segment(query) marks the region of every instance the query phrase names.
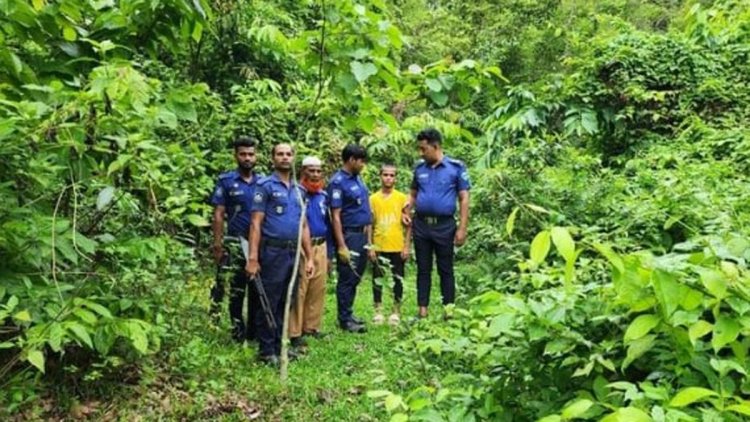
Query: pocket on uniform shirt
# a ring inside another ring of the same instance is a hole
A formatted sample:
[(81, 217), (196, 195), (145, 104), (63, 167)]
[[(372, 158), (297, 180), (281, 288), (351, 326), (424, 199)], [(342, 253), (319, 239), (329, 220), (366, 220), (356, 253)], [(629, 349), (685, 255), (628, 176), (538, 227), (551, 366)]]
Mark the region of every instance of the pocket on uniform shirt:
[(280, 200), (280, 199), (273, 202), (271, 211), (272, 213), (277, 215), (281, 215), (285, 213), (288, 207), (288, 201), (286, 200)]

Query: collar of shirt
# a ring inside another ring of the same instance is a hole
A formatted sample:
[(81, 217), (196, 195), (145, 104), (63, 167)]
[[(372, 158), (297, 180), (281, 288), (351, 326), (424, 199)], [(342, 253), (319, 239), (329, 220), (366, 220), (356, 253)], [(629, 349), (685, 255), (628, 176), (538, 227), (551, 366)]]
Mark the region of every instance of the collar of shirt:
[(235, 180), (239, 180), (246, 183), (250, 184), (256, 181), (257, 181), (258, 177), (257, 173), (253, 172), (251, 172), (251, 177), (249, 181), (245, 181), (240, 171), (236, 169), (233, 173), (233, 179)]

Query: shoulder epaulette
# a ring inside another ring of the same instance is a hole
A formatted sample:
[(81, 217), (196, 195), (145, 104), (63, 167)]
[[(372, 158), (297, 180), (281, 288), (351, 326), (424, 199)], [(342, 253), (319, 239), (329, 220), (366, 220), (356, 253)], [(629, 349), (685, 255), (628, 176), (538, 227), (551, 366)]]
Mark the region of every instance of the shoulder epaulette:
[(222, 173), (219, 175), (219, 179), (225, 179), (230, 178), (234, 176), (235, 172), (236, 171), (232, 170), (224, 173)]
[(446, 157), (446, 161), (450, 163), (461, 167), (465, 167), (465, 163), (462, 161), (454, 158), (448, 157)]
[(260, 177), (256, 183), (260, 186), (260, 185), (264, 185), (270, 181), (272, 177), (268, 176), (262, 176), (264, 177)]
[(423, 159), (419, 159), (414, 166), (415, 169), (425, 164), (425, 160)]

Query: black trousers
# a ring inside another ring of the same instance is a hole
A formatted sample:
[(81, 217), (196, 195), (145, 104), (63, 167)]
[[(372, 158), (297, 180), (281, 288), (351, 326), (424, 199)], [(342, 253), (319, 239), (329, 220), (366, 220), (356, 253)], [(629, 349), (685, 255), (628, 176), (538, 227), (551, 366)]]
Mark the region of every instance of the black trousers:
[[(232, 336), (236, 341), (251, 340), (256, 339), (256, 329), (254, 321), (256, 313), (260, 311), (260, 302), (257, 291), (254, 285), (250, 280), (245, 271), (245, 260), (240, 258), (237, 269), (230, 283), (229, 312), (232, 323)], [(243, 310), (247, 302), (247, 318), (243, 317)]]
[[(392, 274), (394, 283), (394, 297), (395, 303), (400, 303), (402, 299), (403, 295), (404, 262), (400, 252), (378, 252), (376, 261), (373, 267), (373, 293), (374, 303), (378, 304), (382, 303), (382, 283), (379, 279), (383, 278), (387, 273), (386, 269), (389, 268)], [(386, 263), (382, 262), (384, 259)]]
[(419, 218), (415, 218), (413, 224), (413, 236), (417, 269), (417, 296), (418, 306), (428, 306), (430, 299), (433, 256), (436, 258), (443, 305), (454, 303), (455, 299), (454, 256), (454, 238), (456, 230), (456, 222), (452, 219), (446, 219), (437, 224), (431, 225)]

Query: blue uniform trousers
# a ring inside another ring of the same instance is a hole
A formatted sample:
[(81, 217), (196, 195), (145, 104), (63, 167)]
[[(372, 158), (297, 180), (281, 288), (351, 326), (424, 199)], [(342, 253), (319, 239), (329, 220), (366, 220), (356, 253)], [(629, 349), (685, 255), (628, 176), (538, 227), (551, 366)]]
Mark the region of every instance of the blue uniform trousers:
[(455, 302), (455, 282), (453, 265), (454, 259), (454, 238), (456, 230), (456, 221), (452, 218), (442, 218), (439, 222), (431, 224), (424, 219), (418, 217), (413, 220), (413, 238), (415, 250), (415, 256), (417, 267), (417, 296), (418, 306), (428, 306), (430, 301), (431, 279), (433, 260), (433, 253), (436, 258), (442, 297), (444, 305)]
[(277, 327), (276, 331), (269, 328), (262, 310), (259, 308), (255, 315), (256, 332), (259, 342), (259, 352), (261, 356), (279, 355), (281, 350), (281, 342), (284, 308), (287, 290), (293, 270), (295, 255), (295, 247), (278, 247), (261, 244), (259, 261), (261, 278)]
[(368, 259), (365, 247), (367, 243), (367, 237), (366, 233), (359, 231), (348, 231), (344, 228), (344, 237), (347, 247), (352, 254), (350, 264), (343, 264), (340, 259), (337, 259), (337, 266), (338, 280), (336, 291), (339, 323), (344, 324), (349, 322), (353, 322), (353, 306), (356, 294), (356, 289), (366, 268), (366, 264)]

